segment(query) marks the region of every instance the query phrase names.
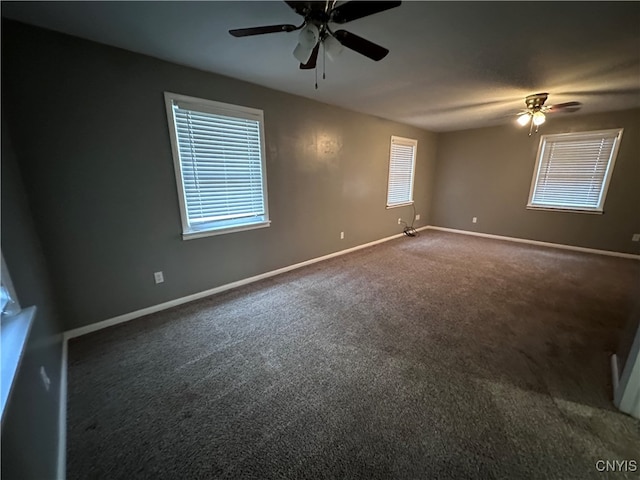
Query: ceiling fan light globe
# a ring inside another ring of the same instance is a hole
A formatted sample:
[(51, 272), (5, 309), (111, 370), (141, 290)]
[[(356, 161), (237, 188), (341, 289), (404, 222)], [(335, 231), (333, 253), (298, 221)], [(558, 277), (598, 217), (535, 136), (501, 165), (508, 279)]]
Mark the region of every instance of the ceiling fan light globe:
[(318, 40), (319, 36), (319, 31), (316, 25), (309, 23), (299, 32), (299, 44), (306, 48), (312, 50), (315, 46)]
[(546, 120), (544, 113), (543, 113), (539, 111), (533, 114), (532, 119), (534, 125), (539, 126), (543, 124)]
[(308, 48), (299, 43), (298, 43), (293, 52), (294, 57), (302, 64), (306, 64), (309, 60), (313, 51), (313, 47)]
[(328, 35), (323, 42), (324, 48), (328, 58), (333, 61), (342, 53), (343, 47), (341, 43), (331, 35)]
[(522, 126), (526, 126), (529, 122), (531, 118), (531, 115), (528, 113), (520, 115), (517, 119), (517, 123)]

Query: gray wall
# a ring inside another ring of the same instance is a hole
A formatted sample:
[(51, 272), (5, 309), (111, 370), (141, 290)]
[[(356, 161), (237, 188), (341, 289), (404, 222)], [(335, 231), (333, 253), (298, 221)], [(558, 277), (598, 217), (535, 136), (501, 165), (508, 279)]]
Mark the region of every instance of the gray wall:
[[(515, 124), (440, 134), (438, 141), (436, 177), (431, 223), (438, 226), (628, 253), (640, 253), (640, 243), (631, 241), (632, 233), (640, 233), (640, 109), (589, 115), (556, 114), (548, 116), (548, 121), (541, 127), (540, 134), (528, 137), (526, 128), (520, 128)], [(623, 136), (602, 215), (526, 210), (539, 141), (539, 135), (624, 127)], [(474, 216), (479, 218), (477, 224), (471, 223)]]
[[(55, 477), (57, 464), (57, 451), (60, 375), (61, 337), (44, 257), (36, 234), (11, 143), (3, 121), (2, 129), (1, 210), (1, 246), (19, 301), (23, 307), (34, 305), (38, 308), (21, 366), (13, 388), (3, 420), (1, 439), (1, 479), (47, 479)], [(43, 366), (51, 381), (50, 390), (46, 391), (40, 377), (39, 370)]]
[[(266, 88), (9, 21), (3, 23), (3, 89), (7, 92), (5, 108), (20, 167), (53, 277), (65, 329), (75, 328), (401, 232), (397, 217), (411, 218), (411, 208), (385, 209), (390, 136), (397, 135), (418, 139), (415, 192), (416, 208), (422, 219), (415, 226), (428, 225), (435, 159), (436, 135), (413, 127), (341, 109)], [(269, 205), (272, 224), (269, 228), (183, 241), (163, 91), (264, 109)], [(152, 273), (160, 269), (165, 273), (165, 283), (155, 286)], [(344, 231), (346, 238), (340, 241), (339, 232)]]

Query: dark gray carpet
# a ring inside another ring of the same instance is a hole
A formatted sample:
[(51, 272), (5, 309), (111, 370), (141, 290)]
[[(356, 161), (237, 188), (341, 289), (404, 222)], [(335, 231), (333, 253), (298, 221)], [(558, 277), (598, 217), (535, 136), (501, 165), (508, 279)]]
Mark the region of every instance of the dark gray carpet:
[(239, 479), (541, 479), (636, 478), (637, 474), (600, 474), (595, 467), (596, 460), (640, 460), (640, 423), (612, 408), (609, 359), (638, 294), (640, 262), (430, 231), (415, 239), (402, 238), (73, 340), (69, 343), (68, 426), (68, 478)]

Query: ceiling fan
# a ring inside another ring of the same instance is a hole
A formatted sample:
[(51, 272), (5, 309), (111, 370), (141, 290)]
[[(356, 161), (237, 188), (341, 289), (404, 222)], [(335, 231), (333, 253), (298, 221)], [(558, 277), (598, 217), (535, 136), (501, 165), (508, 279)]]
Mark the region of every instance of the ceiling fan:
[(326, 55), (332, 59), (341, 52), (343, 46), (363, 55), (375, 61), (379, 61), (388, 54), (389, 50), (345, 30), (331, 30), (329, 23), (342, 24), (400, 6), (401, 1), (376, 1), (372, 2), (356, 1), (350, 1), (336, 6), (336, 0), (318, 1), (285, 1), (287, 5), (303, 18), (303, 22), (299, 25), (285, 24), (228, 30), (233, 37), (241, 37), (281, 32), (290, 32), (300, 30), (298, 43), (293, 53), (295, 58), (300, 62), (300, 69), (315, 69), (320, 45), (322, 44)]
[(559, 112), (561, 111), (571, 113), (580, 109), (581, 102), (569, 102), (553, 105), (549, 105), (545, 106), (544, 104), (548, 97), (549, 93), (538, 93), (527, 96), (525, 99), (526, 108), (517, 114), (518, 115), (517, 122), (522, 126), (530, 125), (529, 136), (531, 136), (535, 125), (535, 132), (537, 133), (539, 128), (546, 120), (546, 114)]

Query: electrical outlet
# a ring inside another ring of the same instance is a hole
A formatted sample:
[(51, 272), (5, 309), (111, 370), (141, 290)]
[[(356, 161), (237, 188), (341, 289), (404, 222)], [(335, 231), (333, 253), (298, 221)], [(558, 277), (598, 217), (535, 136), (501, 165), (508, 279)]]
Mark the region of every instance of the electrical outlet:
[(416, 220), (420, 220), (420, 216), (421, 218), (420, 214), (416, 214), (415, 219)]
[(402, 222), (402, 219), (400, 218), (399, 217), (397, 222), (399, 226)]
[(162, 270), (158, 272), (154, 272), (154, 277), (156, 285), (164, 282), (164, 278)]
[(472, 219), (472, 223), (477, 223), (477, 217), (473, 217)]
[(340, 239), (344, 239), (344, 232), (340, 232)]
[(41, 366), (40, 369), (40, 376), (42, 380), (45, 390), (48, 392), (50, 388), (51, 382), (50, 378), (48, 376), (44, 367), (45, 366)]
[(637, 234), (633, 234), (632, 239), (633, 242), (639, 242), (640, 240), (640, 233), (635, 233)]

